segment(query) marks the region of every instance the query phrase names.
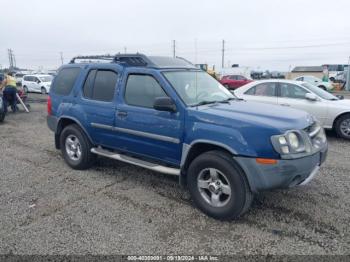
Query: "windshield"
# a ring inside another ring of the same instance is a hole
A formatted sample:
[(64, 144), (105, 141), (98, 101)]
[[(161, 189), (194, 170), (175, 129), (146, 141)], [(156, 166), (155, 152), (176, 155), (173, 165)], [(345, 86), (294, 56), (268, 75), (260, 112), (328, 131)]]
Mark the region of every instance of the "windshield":
[(331, 94), (326, 91), (325, 91), (318, 87), (308, 83), (302, 83), (302, 86), (306, 88), (314, 93), (320, 97), (327, 100), (337, 100), (339, 99), (335, 96)]
[(38, 78), (43, 82), (48, 82), (52, 81), (52, 76), (42, 76)]
[(164, 74), (167, 79), (175, 89), (178, 94), (185, 103), (186, 105), (191, 106), (202, 104), (218, 102), (226, 101), (235, 98), (231, 93), (216, 80), (205, 72), (201, 71), (170, 71), (168, 72), (164, 72)]

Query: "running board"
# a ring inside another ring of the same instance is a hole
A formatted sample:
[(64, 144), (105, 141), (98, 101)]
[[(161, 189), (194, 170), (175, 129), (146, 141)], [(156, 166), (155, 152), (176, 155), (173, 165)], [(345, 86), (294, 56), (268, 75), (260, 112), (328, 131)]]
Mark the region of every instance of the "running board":
[(166, 174), (179, 176), (180, 174), (180, 169), (179, 169), (163, 166), (153, 163), (142, 160), (128, 156), (122, 154), (109, 151), (99, 147), (97, 148), (92, 148), (91, 151), (93, 153), (99, 155), (117, 160), (131, 164), (135, 165), (158, 172)]

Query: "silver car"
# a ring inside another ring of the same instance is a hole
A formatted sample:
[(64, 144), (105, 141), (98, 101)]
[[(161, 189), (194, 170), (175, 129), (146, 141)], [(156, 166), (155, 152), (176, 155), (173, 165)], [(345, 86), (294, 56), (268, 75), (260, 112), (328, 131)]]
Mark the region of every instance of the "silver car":
[(239, 88), (233, 92), (236, 96), (245, 100), (260, 102), (271, 104), (277, 104), (282, 106), (286, 106), (306, 111), (315, 116), (321, 123), (325, 129), (334, 129), (339, 136), (350, 140), (350, 100), (346, 99), (342, 100), (335, 96), (311, 84), (306, 82), (283, 80), (264, 80), (262, 81), (255, 81)]

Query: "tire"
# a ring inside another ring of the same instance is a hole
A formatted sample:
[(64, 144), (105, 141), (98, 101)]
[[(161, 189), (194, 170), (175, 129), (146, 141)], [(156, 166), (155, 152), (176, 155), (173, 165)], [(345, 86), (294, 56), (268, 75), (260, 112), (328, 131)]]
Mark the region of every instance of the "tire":
[(60, 135), (60, 146), (62, 154), (66, 163), (72, 168), (78, 170), (84, 170), (90, 168), (94, 163), (96, 159), (96, 155), (90, 151), (93, 146), (82, 129), (76, 124), (72, 124), (64, 128)]
[(25, 86), (23, 86), (23, 89), (26, 94), (29, 93), (28, 88)]
[(335, 79), (336, 78), (332, 77), (328, 79), (332, 82), (335, 82)]
[(224, 84), (224, 86), (226, 89), (230, 89), (229, 85), (228, 84)]
[(47, 91), (45, 87), (41, 87), (41, 94), (45, 95), (46, 93), (47, 95)]
[(326, 87), (322, 85), (320, 85), (319, 88), (324, 89), (322, 90), (327, 91)]
[(2, 123), (4, 121), (5, 117), (5, 113), (0, 113), (0, 123)]
[[(253, 199), (253, 194), (250, 189), (245, 175), (242, 170), (229, 154), (221, 151), (211, 151), (202, 154), (193, 160), (188, 169), (187, 176), (187, 183), (190, 193), (195, 205), (204, 213), (211, 217), (222, 220), (232, 220), (241, 216), (247, 211), (251, 204)], [(220, 185), (216, 184), (217, 180), (219, 180)], [(213, 177), (217, 177), (217, 179), (213, 181)]]
[(350, 114), (345, 114), (337, 119), (335, 125), (335, 130), (338, 136), (348, 140), (350, 140)]

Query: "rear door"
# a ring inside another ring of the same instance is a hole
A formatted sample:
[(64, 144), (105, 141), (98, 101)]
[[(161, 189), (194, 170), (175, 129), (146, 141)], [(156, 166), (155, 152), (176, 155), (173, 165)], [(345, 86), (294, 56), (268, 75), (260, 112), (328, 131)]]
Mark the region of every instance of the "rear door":
[(116, 90), (120, 74), (120, 70), (113, 67), (108, 68), (96, 66), (92, 66), (88, 69), (81, 94), (79, 105), (80, 103), (85, 119), (87, 128), (92, 139), (96, 144), (111, 148), (115, 148), (117, 143), (117, 135), (113, 130), (115, 118), (115, 112), (116, 108), (115, 99)]
[(166, 83), (162, 77), (154, 72), (145, 71), (141, 69), (130, 69), (125, 75), (122, 84), (124, 88), (121, 94), (118, 98), (118, 106), (116, 114), (116, 129), (119, 134), (121, 149), (133, 153), (149, 157), (176, 165), (180, 164), (182, 148), (183, 124), (183, 112), (179, 110), (176, 112), (169, 112), (154, 110), (153, 105), (155, 98), (169, 96), (165, 88)]
[(244, 99), (250, 101), (260, 102), (270, 104), (276, 104), (278, 103), (277, 96), (277, 86), (278, 86), (277, 82), (264, 82), (255, 85), (250, 88), (242, 95), (239, 96), (243, 98)]
[(305, 98), (306, 93), (309, 93), (309, 91), (298, 85), (293, 84), (289, 83), (279, 83), (278, 94), (278, 105), (285, 106), (302, 110), (307, 112), (315, 116), (320, 120), (323, 125), (325, 124), (327, 119), (328, 109), (322, 100), (316, 101), (312, 101)]

